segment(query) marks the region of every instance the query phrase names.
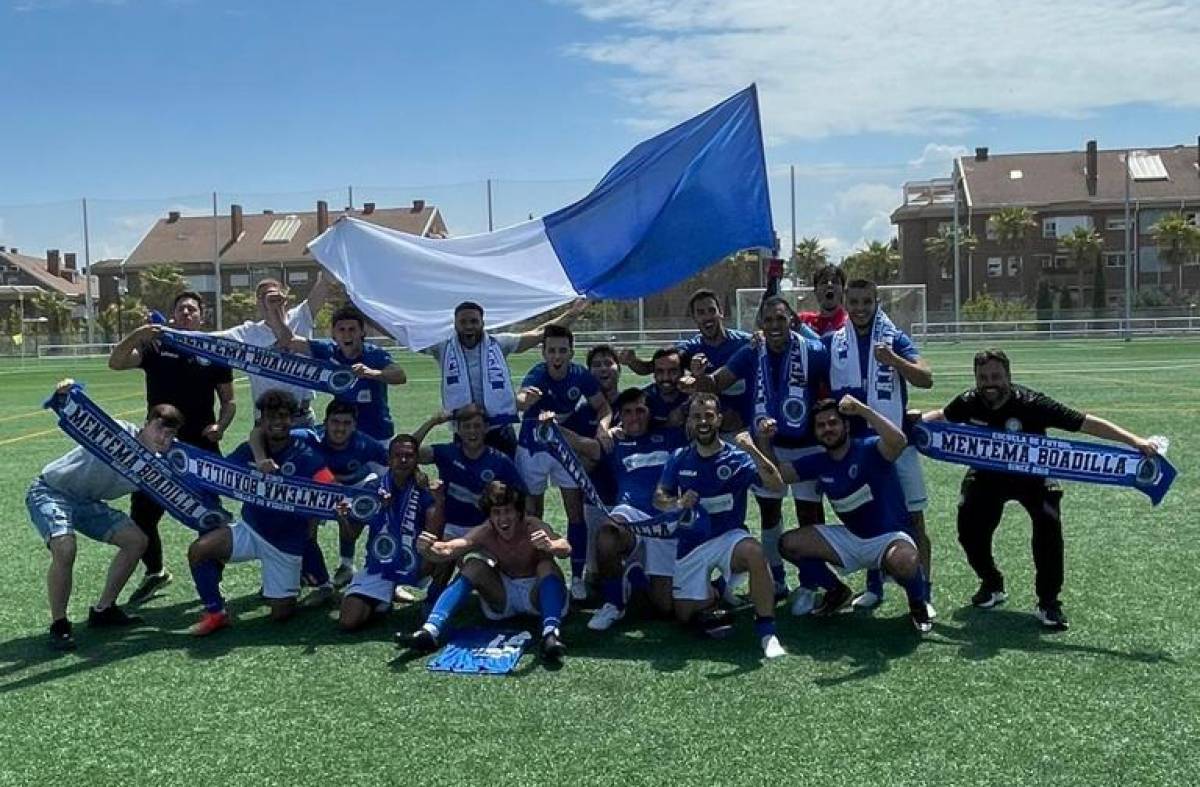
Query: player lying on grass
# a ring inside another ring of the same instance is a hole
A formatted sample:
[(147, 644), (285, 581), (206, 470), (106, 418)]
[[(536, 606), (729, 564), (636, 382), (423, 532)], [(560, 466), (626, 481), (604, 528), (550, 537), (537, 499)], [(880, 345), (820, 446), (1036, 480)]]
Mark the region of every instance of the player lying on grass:
[[(829, 617), (850, 602), (853, 591), (831, 571), (828, 564), (839, 566), (844, 573), (878, 569), (893, 577), (907, 592), (913, 626), (923, 634), (933, 628), (926, 603), (928, 589), (915, 540), (907, 533), (908, 517), (903, 490), (894, 463), (907, 447), (907, 440), (898, 427), (851, 395), (844, 395), (839, 403), (825, 398), (813, 407), (813, 420), (816, 437), (824, 452), (780, 463), (780, 473), (786, 482), (813, 478), (844, 526), (821, 524), (803, 527), (786, 533), (780, 544), (781, 554), (798, 567), (802, 585), (811, 590), (824, 589), (824, 597), (810, 614)], [(850, 438), (849, 417), (863, 418), (874, 433), (866, 437)]]
[[(655, 538), (636, 535), (623, 524), (650, 519), (654, 514), (654, 493), (663, 469), (672, 453), (684, 443), (682, 430), (664, 423), (661, 427), (654, 425), (644, 389), (630, 388), (620, 393), (613, 405), (622, 425), (613, 431), (611, 447), (561, 427), (561, 433), (574, 450), (584, 458), (597, 463), (605, 463), (616, 480), (617, 502), (608, 521), (598, 532), (596, 562), (604, 603), (587, 624), (591, 630), (606, 630), (624, 616), (628, 592), (645, 591), (653, 608), (666, 616), (672, 612), (672, 588), (677, 544), (675, 538)], [(550, 413), (542, 413), (543, 421), (554, 416)]]
[(493, 480), (485, 490), (480, 502), (488, 521), (470, 530), (464, 537), (441, 541), (429, 533), (422, 533), (417, 543), (421, 556), (434, 563), (450, 563), (465, 557), (459, 574), (437, 601), (423, 626), (408, 635), (397, 635), (397, 645), (430, 652), (439, 647), (449, 619), (474, 588), (478, 593), (484, 615), (491, 620), (502, 620), (520, 615), (539, 615), (542, 621), (540, 653), (546, 661), (559, 662), (567, 650), (560, 637), (559, 626), (568, 609), (569, 600), (563, 575), (555, 560), (570, 557), (570, 545), (540, 520), (525, 513), (525, 495), (517, 488)]
[[(436, 599), (449, 577), (453, 566), (436, 564), (422, 559), (417, 549), (417, 538), (426, 534), (435, 538), (443, 529), (442, 501), (429, 490), (417, 471), (419, 442), (416, 436), (401, 434), (391, 440), (388, 451), (389, 471), (380, 482), (379, 491), (384, 500), (382, 508), (364, 524), (368, 532), (366, 561), (363, 568), (355, 573), (344, 593), (339, 615), (339, 625), (346, 631), (357, 630), (391, 609), (397, 583), (415, 584), (426, 578), (432, 579), (427, 598)], [(338, 517), (344, 533), (361, 531), (364, 525), (351, 519), (349, 501), (339, 504)]]
[[(108, 506), (105, 502), (131, 494), (136, 488), (110, 467), (81, 446), (77, 446), (64, 455), (46, 465), (27, 491), (26, 504), (32, 525), (46, 545), (51, 557), (47, 578), (51, 623), (49, 632), (50, 646), (57, 650), (70, 650), (76, 647), (67, 610), (73, 582), (73, 569), (77, 548), (75, 534), (80, 533), (94, 540), (111, 544), (118, 550), (111, 561), (103, 589), (96, 604), (89, 609), (88, 626), (128, 626), (140, 622), (141, 618), (127, 614), (117, 605), (116, 601), (147, 545), (147, 537), (126, 514)], [(151, 408), (142, 428), (124, 420), (117, 422), (144, 446), (160, 454), (167, 449), (183, 424), (183, 417), (174, 406), (159, 403)], [(64, 395), (75, 381), (65, 378), (56, 386), (56, 395)]]
[[(302, 557), (315, 525), (308, 517), (285, 513), (245, 502), (241, 511), (241, 520), (204, 533), (190, 546), (188, 554), (194, 581), (205, 611), (191, 630), (194, 635), (204, 637), (232, 623), (219, 588), (225, 564), (256, 560), (261, 564), (262, 595), (270, 608), (270, 619), (281, 622), (293, 616), (300, 588)], [(256, 402), (266, 440), (267, 456), (282, 474), (329, 483), (334, 480), (323, 454), (292, 433), (293, 422), (302, 413), (297, 399), (287, 391), (272, 388)], [(231, 462), (252, 466), (256, 465), (250, 443), (242, 444), (227, 457)]]
[(737, 448), (726, 443), (719, 436), (722, 418), (720, 402), (715, 393), (694, 394), (689, 409), (687, 426), (692, 443), (676, 451), (665, 466), (655, 494), (655, 506), (662, 511), (700, 506), (708, 514), (709, 528), (677, 530), (678, 545), (673, 584), (673, 599), (677, 619), (686, 623), (708, 627), (729, 614), (718, 609), (719, 597), (709, 578), (716, 569), (730, 588), (737, 585), (740, 578), (749, 573), (751, 598), (755, 609), (755, 632), (768, 659), (787, 655), (775, 634), (773, 579), (762, 548), (745, 527), (747, 494), (754, 483), (778, 494), (786, 488), (777, 468), (756, 446), (747, 432), (738, 433)]

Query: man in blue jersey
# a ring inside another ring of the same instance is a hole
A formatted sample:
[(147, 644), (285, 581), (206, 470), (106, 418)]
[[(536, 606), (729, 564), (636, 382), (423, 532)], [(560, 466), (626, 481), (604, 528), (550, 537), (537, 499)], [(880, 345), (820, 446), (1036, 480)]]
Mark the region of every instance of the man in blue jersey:
[[(241, 520), (206, 532), (190, 545), (188, 555), (194, 581), (205, 611), (192, 629), (193, 635), (204, 636), (229, 626), (231, 622), (219, 586), (225, 564), (258, 560), (262, 570), (262, 596), (266, 599), (272, 620), (283, 621), (293, 616), (300, 587), (302, 558), (313, 524), (309, 518), (247, 503), (242, 506)], [(292, 433), (293, 421), (301, 415), (300, 404), (292, 394), (279, 390), (270, 390), (256, 402), (264, 429), (267, 453), (283, 475), (330, 483), (334, 480), (324, 456)], [(229, 461), (250, 466), (255, 465), (252, 447), (246, 441), (227, 456)]]
[(415, 585), (427, 577), (434, 577), (429, 597), (436, 597), (449, 578), (450, 566), (438, 567), (421, 559), (417, 547), (417, 540), (424, 532), (436, 537), (443, 527), (442, 503), (417, 476), (419, 437), (402, 434), (393, 438), (388, 449), (388, 469), (378, 483), (384, 506), (365, 523), (356, 523), (351, 517), (348, 502), (339, 505), (338, 518), (342, 527), (360, 531), (364, 524), (368, 531), (366, 560), (363, 568), (355, 573), (345, 592), (339, 614), (339, 625), (345, 631), (356, 631), (391, 610), (397, 584)]
[(684, 373), (682, 354), (676, 348), (660, 348), (652, 355), (653, 375), (653, 382), (643, 388), (646, 395), (645, 403), (648, 408), (652, 426), (659, 431), (673, 430), (682, 436), (688, 408), (688, 395), (680, 390), (679, 385)]
[(692, 396), (687, 426), (692, 442), (674, 453), (665, 466), (655, 494), (655, 507), (662, 511), (700, 506), (707, 514), (708, 528), (681, 528), (675, 532), (678, 541), (672, 596), (677, 619), (686, 623), (708, 625), (721, 615), (717, 610), (719, 598), (709, 579), (714, 569), (719, 571), (726, 583), (734, 587), (745, 573), (750, 575), (750, 596), (755, 608), (755, 632), (767, 659), (787, 655), (775, 634), (773, 580), (762, 548), (745, 527), (747, 493), (754, 484), (780, 494), (786, 487), (776, 467), (755, 445), (748, 432), (738, 433), (737, 448), (726, 443), (720, 437), (722, 413), (717, 395), (701, 393)]
[[(323, 454), (336, 483), (352, 486), (360, 485), (370, 477), (380, 478), (388, 468), (388, 448), (386, 443), (371, 437), (356, 429), (358, 408), (353, 404), (334, 399), (327, 404), (322, 426), (316, 429), (301, 428), (293, 430), (293, 436), (304, 441), (310, 448)], [(339, 566), (332, 578), (332, 587), (342, 587), (352, 578), (357, 532), (352, 528), (342, 528), (339, 538)], [(306, 551), (306, 563), (312, 564), (310, 583), (324, 588), (328, 574), (314, 531), (314, 538)], [(262, 427), (256, 427), (251, 433), (249, 441), (254, 453), (256, 466), (263, 472), (278, 472), (278, 466), (266, 453)]]
[(308, 354), (315, 358), (334, 361), (339, 364), (350, 367), (358, 379), (353, 388), (335, 395), (335, 399), (357, 405), (357, 429), (378, 440), (389, 440), (395, 431), (388, 404), (388, 386), (405, 384), (407, 378), (404, 369), (395, 363), (387, 351), (366, 341), (365, 317), (355, 307), (347, 305), (340, 308), (333, 314), (331, 326), (331, 340), (310, 340), (296, 335), (278, 310), (270, 316), (268, 323), (276, 334), (278, 346), (295, 353)]
[[(894, 325), (879, 305), (876, 285), (868, 280), (856, 279), (846, 285), (845, 296), (850, 319), (840, 328), (822, 339), (830, 352), (830, 378), (831, 396), (836, 402), (846, 395), (851, 395), (875, 409), (893, 424), (902, 426), (906, 410), (909, 384), (921, 388), (931, 388), (934, 382), (931, 369), (907, 334)], [(909, 531), (918, 544), (926, 577), (930, 574), (930, 543), (926, 532), (923, 512), (927, 505), (927, 494), (918, 453), (911, 445), (894, 463), (904, 491), (909, 520)], [(872, 571), (868, 575), (866, 591), (854, 600), (855, 608), (871, 610), (879, 606), (884, 596), (881, 573)], [(850, 417), (851, 435), (857, 438), (871, 434), (871, 428), (863, 418)]]
[(583, 575), (586, 564), (587, 530), (584, 518), (582, 494), (568, 472), (537, 440), (536, 431), (540, 414), (545, 411), (553, 412), (557, 421), (566, 422), (583, 398), (599, 413), (601, 427), (606, 431), (611, 415), (610, 405), (589, 370), (570, 361), (573, 356), (573, 335), (569, 328), (549, 324), (543, 331), (542, 363), (537, 364), (527, 373), (517, 394), (517, 408), (523, 415), (515, 461), (529, 495), (528, 503), (529, 515), (540, 519), (544, 509), (544, 495), (550, 480), (559, 487), (568, 521), (567, 538), (572, 547), (571, 562), (572, 575), (571, 596), (579, 601), (587, 597), (587, 590)]
[[(699, 390), (723, 392), (742, 382), (749, 387), (753, 400), (751, 423), (755, 435), (772, 428), (772, 447), (781, 461), (821, 452), (812, 435), (810, 409), (828, 380), (829, 355), (820, 341), (803, 337), (790, 328), (795, 313), (783, 297), (773, 296), (763, 300), (758, 320), (763, 332), (763, 341), (743, 347), (723, 366), (713, 373), (696, 376), (694, 385)], [(760, 509), (763, 544), (772, 573), (776, 597), (787, 596), (784, 566), (777, 546), (783, 533), (782, 504), (785, 490), (777, 493), (757, 486), (754, 491)], [(823, 518), (820, 495), (811, 481), (803, 481), (789, 485), (799, 525), (815, 524)], [(802, 593), (796, 600), (801, 606), (812, 601)], [(685, 381), (686, 389), (692, 381)]]
[[(604, 603), (587, 624), (590, 629), (599, 631), (608, 629), (624, 616), (627, 600), (623, 579), (630, 582), (630, 591), (647, 590), (652, 607), (664, 615), (672, 611), (672, 585), (677, 544), (674, 538), (655, 538), (637, 535), (622, 525), (649, 519), (654, 515), (654, 494), (663, 469), (672, 453), (686, 442), (681, 429), (656, 426), (652, 421), (645, 390), (630, 387), (619, 395), (614, 405), (621, 426), (614, 430), (611, 447), (563, 428), (561, 432), (572, 448), (586, 460), (607, 465), (616, 482), (617, 498), (611, 516), (598, 532), (596, 543), (596, 564)], [(553, 417), (544, 413), (543, 418)]]
[(430, 533), (422, 533), (418, 541), (420, 555), (431, 562), (447, 564), (463, 560), (459, 574), (437, 601), (422, 627), (407, 635), (397, 634), (397, 646), (430, 652), (439, 647), (450, 618), (472, 590), (478, 591), (484, 617), (494, 621), (525, 615), (537, 615), (542, 621), (540, 653), (546, 662), (560, 663), (567, 649), (561, 639), (559, 627), (568, 610), (569, 601), (562, 573), (555, 560), (570, 556), (570, 545), (545, 523), (525, 511), (526, 496), (518, 489), (493, 480), (485, 490), (480, 503), (487, 519), (460, 538), (439, 540)]
[[(787, 532), (780, 544), (782, 555), (798, 567), (804, 587), (825, 590), (821, 603), (810, 613), (821, 617), (833, 615), (850, 601), (852, 592), (827, 566), (834, 563), (847, 573), (865, 569), (883, 571), (903, 586), (907, 592), (913, 626), (922, 634), (931, 630), (932, 624), (926, 604), (928, 588), (915, 540), (907, 533), (908, 515), (895, 462), (908, 445), (900, 428), (854, 397), (846, 395), (838, 402), (824, 398), (813, 407), (814, 428), (823, 452), (779, 464), (783, 480), (815, 479), (844, 526), (821, 524)], [(850, 434), (849, 418), (862, 418), (872, 429), (870, 436), (854, 438)]]
[[(499, 450), (486, 444), (488, 421), (482, 407), (472, 402), (458, 409), (456, 414), (444, 411), (434, 414), (417, 429), (414, 436), (421, 446), (418, 457), (418, 463), (435, 465), (445, 493), (443, 539), (458, 538), (483, 522), (486, 518), (479, 506), (480, 496), (489, 482), (498, 480), (518, 488), (524, 488), (519, 473), (513, 461)], [(436, 425), (455, 421), (457, 440), (430, 446), (423, 445), (425, 437)]]

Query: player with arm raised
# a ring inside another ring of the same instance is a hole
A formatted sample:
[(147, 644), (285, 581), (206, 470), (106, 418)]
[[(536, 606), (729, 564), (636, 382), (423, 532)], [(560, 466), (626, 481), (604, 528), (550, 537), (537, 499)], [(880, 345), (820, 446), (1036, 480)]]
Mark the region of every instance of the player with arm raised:
[(754, 483), (778, 493), (786, 488), (777, 468), (758, 449), (747, 432), (739, 433), (736, 448), (721, 440), (721, 405), (715, 394), (694, 394), (689, 408), (688, 429), (692, 441), (672, 455), (664, 468), (654, 498), (658, 510), (701, 507), (710, 521), (705, 532), (681, 528), (677, 533), (677, 555), (673, 585), (673, 595), (676, 617), (685, 623), (702, 625), (713, 620), (719, 599), (709, 579), (716, 569), (731, 587), (742, 577), (749, 573), (751, 598), (755, 609), (755, 632), (767, 659), (787, 655), (775, 634), (773, 581), (762, 548), (745, 527), (747, 494)]
[[(865, 569), (880, 570), (897, 579), (908, 595), (912, 623), (919, 632), (926, 633), (933, 628), (927, 607), (927, 584), (915, 541), (907, 532), (907, 517), (901, 485), (894, 463), (908, 445), (900, 428), (852, 396), (846, 395), (838, 402), (828, 398), (817, 403), (813, 410), (814, 428), (823, 452), (779, 463), (784, 481), (807, 478), (815, 479), (844, 526), (821, 524), (790, 531), (780, 542), (782, 556), (797, 565), (804, 587), (825, 590), (821, 603), (810, 614), (830, 617), (849, 602), (853, 592), (832, 573), (827, 564), (837, 565), (846, 573)], [(862, 418), (873, 430), (869, 437), (851, 438), (848, 418)]]
[(438, 600), (422, 627), (407, 635), (397, 635), (398, 645), (429, 652), (439, 647), (451, 616), (473, 589), (478, 592), (483, 613), (488, 619), (496, 621), (522, 615), (537, 615), (542, 621), (540, 651), (542, 658), (550, 662), (560, 662), (567, 650), (561, 639), (559, 628), (569, 604), (564, 578), (555, 560), (569, 557), (571, 548), (567, 540), (556, 535), (548, 525), (525, 511), (525, 495), (518, 489), (493, 480), (484, 491), (481, 506), (488, 519), (461, 538), (439, 540), (427, 532), (420, 536), (419, 547), (422, 558), (437, 563), (452, 563), (464, 558), (459, 574)]

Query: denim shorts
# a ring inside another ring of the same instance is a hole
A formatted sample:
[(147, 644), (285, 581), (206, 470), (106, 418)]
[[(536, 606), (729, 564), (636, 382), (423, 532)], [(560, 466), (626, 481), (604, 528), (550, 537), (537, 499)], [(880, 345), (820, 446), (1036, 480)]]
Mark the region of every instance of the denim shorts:
[(30, 487), (26, 496), (26, 503), (32, 525), (46, 543), (55, 537), (77, 532), (97, 541), (110, 542), (114, 533), (121, 528), (135, 526), (127, 514), (112, 508), (102, 501), (86, 500), (67, 495), (47, 485), (42, 479), (38, 478)]

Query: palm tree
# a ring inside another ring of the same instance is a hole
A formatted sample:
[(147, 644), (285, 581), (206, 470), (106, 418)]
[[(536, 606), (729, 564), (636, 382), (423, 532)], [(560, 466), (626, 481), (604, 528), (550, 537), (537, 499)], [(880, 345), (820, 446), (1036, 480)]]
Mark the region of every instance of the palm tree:
[(1037, 228), (1036, 213), (1025, 207), (1007, 207), (1002, 209), (988, 218), (988, 224), (991, 231), (997, 241), (1014, 249), (1021, 248), (1032, 233)]
[(223, 317), (226, 325), (237, 325), (248, 320), (254, 320), (257, 315), (257, 304), (252, 292), (245, 290), (237, 290), (222, 295)]
[(72, 313), (74, 309), (74, 304), (62, 294), (57, 292), (42, 290), (32, 296), (31, 303), (38, 314), (46, 319), (47, 332), (51, 336), (61, 337), (72, 324)]
[(793, 280), (795, 285), (800, 285), (810, 282), (814, 273), (829, 263), (828, 253), (818, 237), (804, 237), (796, 245), (792, 256), (791, 263)]
[(181, 269), (173, 265), (161, 264), (151, 266), (142, 272), (139, 278), (141, 298), (150, 309), (154, 309), (168, 316), (174, 299), (178, 294), (188, 289), (188, 283)]
[[(937, 265), (941, 271), (950, 270), (954, 259), (954, 228), (950, 225), (940, 227), (935, 236), (925, 238), (924, 246), (927, 257)], [(969, 254), (974, 251), (978, 244), (978, 239), (970, 229), (965, 227), (959, 227), (958, 247), (961, 253)]]
[(1150, 227), (1150, 232), (1159, 249), (1159, 254), (1169, 266), (1176, 266), (1179, 271), (1179, 290), (1182, 291), (1183, 265), (1195, 254), (1200, 251), (1200, 228), (1192, 224), (1183, 214), (1177, 212), (1166, 215)]
[(871, 241), (866, 248), (855, 252), (843, 259), (841, 265), (848, 280), (866, 279), (880, 285), (893, 283), (899, 277), (900, 255), (894, 244), (875, 241)]
[(1068, 251), (1068, 258), (1072, 266), (1076, 268), (1079, 290), (1081, 298), (1079, 305), (1083, 306), (1082, 297), (1085, 273), (1089, 266), (1099, 264), (1100, 251), (1103, 245), (1103, 241), (1099, 234), (1090, 227), (1076, 226), (1068, 236), (1059, 239), (1059, 243)]

